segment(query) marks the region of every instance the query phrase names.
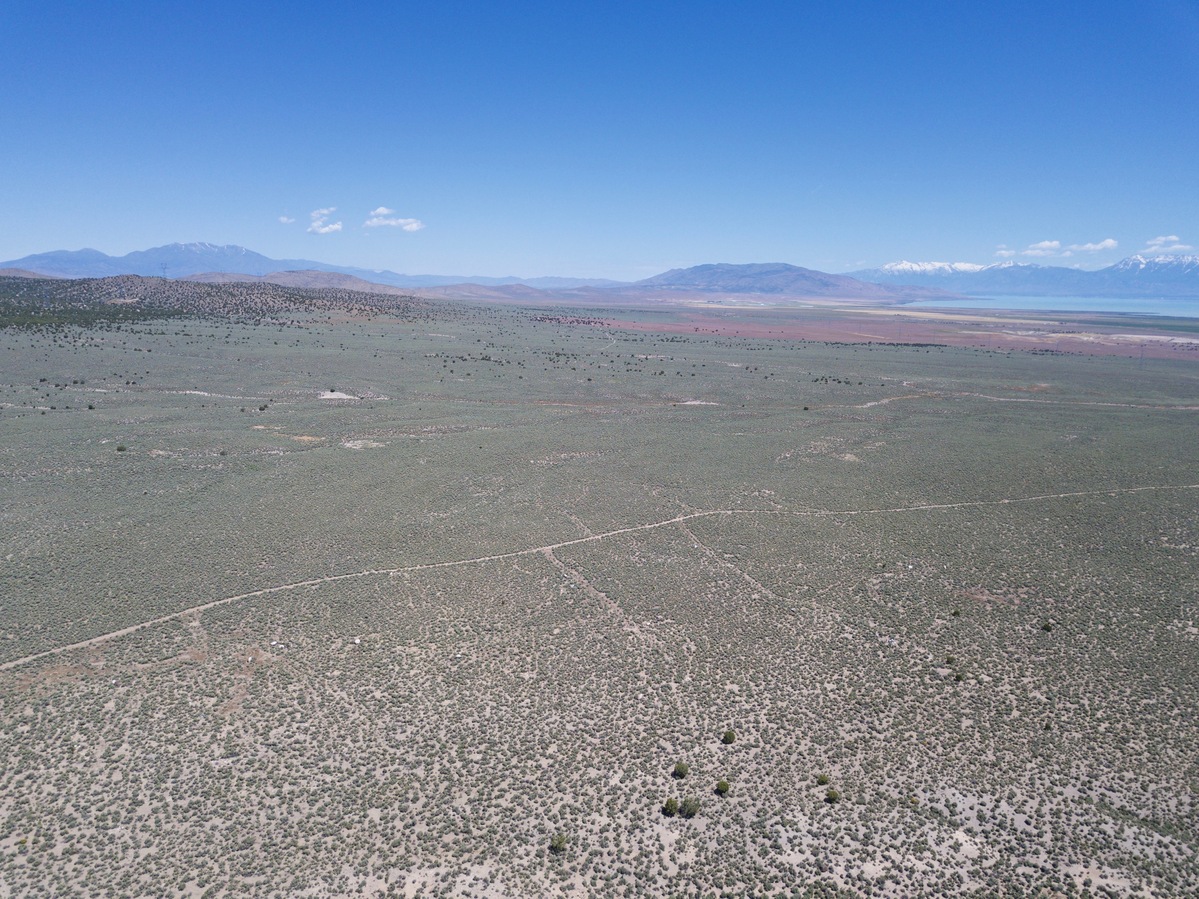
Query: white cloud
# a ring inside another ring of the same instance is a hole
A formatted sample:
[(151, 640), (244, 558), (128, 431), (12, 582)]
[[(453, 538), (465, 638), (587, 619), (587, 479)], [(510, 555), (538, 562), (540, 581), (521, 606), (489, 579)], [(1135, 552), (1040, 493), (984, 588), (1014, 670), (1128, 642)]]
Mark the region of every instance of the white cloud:
[(389, 216), (394, 214), (396, 210), (383, 206), (379, 206), (368, 214), (372, 216), (376, 217), (380, 216)]
[(1039, 242), (1032, 244), (1026, 249), (1022, 251), (1022, 255), (1038, 257), (1042, 257), (1060, 255), (1069, 255), (1069, 253), (1061, 253), (1061, 241), (1051, 240), (1044, 240)]
[(290, 224), (295, 222), (295, 218), (284, 215), (278, 217), (278, 222), (285, 224)]
[(326, 222), (329, 216), (336, 211), (336, 207), (329, 207), (315, 210), (310, 213), (311, 221), (307, 229), (308, 232), (318, 234), (327, 234), (341, 231), (343, 226), (341, 221), (330, 223)]
[(408, 232), (414, 232), (425, 228), (424, 223), (414, 218), (396, 218), (372, 213), (372, 217), (364, 222), (363, 227), (371, 228), (380, 227), (397, 227)]
[(1077, 252), (1082, 253), (1091, 253), (1117, 249), (1118, 241), (1113, 238), (1108, 238), (1098, 241), (1064, 246), (1060, 240), (1044, 240), (1030, 244), (1023, 250), (1016, 251), (1003, 244), (998, 245), (994, 255), (1001, 258), (1010, 258), (1017, 255), (1032, 257), (1046, 258), (1050, 257), (1063, 259), (1071, 257)]
[(1193, 246), (1181, 243), (1179, 236), (1175, 235), (1162, 235), (1154, 238), (1148, 241), (1144, 252), (1153, 253), (1166, 253), (1193, 250)]
[(1114, 249), (1118, 247), (1118, 241), (1112, 238), (1108, 238), (1098, 242), (1090, 242), (1083, 244), (1071, 245), (1068, 249), (1085, 252), (1095, 252)]

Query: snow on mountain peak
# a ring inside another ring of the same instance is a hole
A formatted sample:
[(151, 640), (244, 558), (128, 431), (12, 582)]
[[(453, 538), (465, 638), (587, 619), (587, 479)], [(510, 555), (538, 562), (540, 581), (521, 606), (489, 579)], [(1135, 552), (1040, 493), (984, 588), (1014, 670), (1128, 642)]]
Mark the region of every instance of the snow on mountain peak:
[(894, 274), (938, 274), (971, 273), (981, 270), (983, 266), (971, 263), (959, 262), (910, 262), (905, 260), (898, 262), (888, 263), (881, 266), (881, 271)]
[(198, 253), (218, 253), (226, 255), (234, 254), (243, 255), (248, 252), (246, 248), (236, 245), (218, 245), (208, 242), (197, 242), (185, 243), (178, 242), (167, 245), (168, 249)]
[(1162, 254), (1151, 256), (1137, 254), (1124, 259), (1110, 267), (1114, 270), (1121, 271), (1143, 271), (1147, 269), (1156, 270), (1164, 269), (1178, 271), (1189, 271), (1193, 269), (1199, 269), (1199, 255), (1184, 255)]

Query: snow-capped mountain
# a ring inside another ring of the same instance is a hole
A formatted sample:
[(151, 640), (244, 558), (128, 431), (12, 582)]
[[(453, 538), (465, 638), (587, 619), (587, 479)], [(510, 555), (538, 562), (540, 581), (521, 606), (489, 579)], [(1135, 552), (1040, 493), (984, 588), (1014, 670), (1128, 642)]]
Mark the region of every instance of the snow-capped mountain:
[(978, 264), (959, 262), (917, 262), (901, 261), (883, 265), (879, 270), (895, 275), (917, 274), (922, 275), (945, 275), (976, 272), (986, 267)]
[(1199, 274), (1199, 255), (1159, 255), (1151, 256), (1133, 255), (1109, 267), (1106, 271), (1117, 272), (1134, 272), (1138, 274), (1159, 273), (1172, 275)]
[(1147, 257), (1134, 255), (1106, 268), (1093, 271), (1012, 261), (983, 265), (969, 263), (907, 262), (890, 263), (877, 268), (847, 273), (861, 280), (880, 284), (934, 287), (970, 295), (1177, 297), (1199, 297), (1199, 256), (1161, 255)]

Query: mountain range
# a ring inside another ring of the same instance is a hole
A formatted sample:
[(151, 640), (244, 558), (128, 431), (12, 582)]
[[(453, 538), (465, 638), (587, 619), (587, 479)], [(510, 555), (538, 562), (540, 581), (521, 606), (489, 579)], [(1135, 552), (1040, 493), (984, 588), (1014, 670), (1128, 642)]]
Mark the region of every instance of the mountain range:
[(854, 277), (873, 283), (933, 287), (973, 296), (1022, 296), (1199, 297), (1199, 256), (1167, 255), (1146, 256), (1134, 255), (1105, 268), (1094, 271), (1007, 261), (989, 265), (936, 262), (899, 262), (849, 273)]
[(631, 301), (640, 297), (727, 294), (799, 298), (821, 298), (900, 303), (931, 297), (972, 296), (1078, 296), (1199, 298), (1199, 256), (1165, 255), (1131, 257), (1097, 271), (1007, 261), (989, 265), (936, 262), (898, 262), (844, 274), (830, 274), (783, 263), (739, 264), (709, 264), (673, 270), (636, 282), (558, 277), (533, 278), (403, 274), (296, 259), (275, 260), (240, 246), (205, 243), (176, 243), (113, 257), (93, 249), (52, 251), (0, 263), (0, 267), (55, 277), (78, 278), (129, 274), (208, 281), (265, 280), (292, 286), (333, 286), (361, 290), (375, 289), (378, 285), (406, 290), (423, 289), (444, 296), (468, 293), (477, 298), (536, 300), (542, 291), (569, 292), (579, 299)]
[(115, 257), (92, 249), (48, 252), (0, 263), (0, 267), (66, 278), (99, 277), (128, 274), (219, 283), (258, 280), (290, 286), (329, 287), (358, 290), (417, 291), (428, 295), (468, 299), (534, 302), (557, 298), (596, 303), (628, 303), (659, 299), (710, 299), (719, 295), (760, 296), (765, 300), (834, 299), (897, 304), (930, 297), (944, 298), (954, 296), (937, 287), (869, 284), (848, 276), (829, 274), (783, 263), (749, 264), (714, 264), (677, 269), (637, 282), (547, 277), (536, 278), (415, 275), (331, 265), (310, 260), (275, 260), (240, 246), (203, 243), (177, 243)]
[(304, 259), (274, 259), (240, 246), (195, 242), (175, 243), (114, 257), (94, 249), (50, 251), (0, 263), (0, 268), (22, 269), (44, 275), (72, 278), (99, 277), (127, 274), (181, 279), (203, 274), (220, 273), (266, 276), (281, 272), (304, 271), (329, 272), (350, 275), (371, 283), (406, 288), (467, 283), (490, 285), (524, 284), (544, 289), (615, 285), (623, 283), (604, 279), (541, 277), (536, 278), (427, 275), (405, 275), (390, 271), (341, 266)]

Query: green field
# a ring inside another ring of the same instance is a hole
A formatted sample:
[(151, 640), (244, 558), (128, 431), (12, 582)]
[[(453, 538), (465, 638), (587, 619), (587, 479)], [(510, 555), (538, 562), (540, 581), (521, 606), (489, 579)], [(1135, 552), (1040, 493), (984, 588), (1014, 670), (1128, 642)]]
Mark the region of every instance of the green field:
[[(1199, 730), (1199, 366), (1193, 362), (656, 334), (605, 327), (599, 311), (505, 308), (230, 285), (97, 308), (82, 287), (9, 287), (0, 340), (0, 896), (685, 896), (1192, 895), (1199, 891)], [(694, 817), (663, 815), (665, 800), (699, 799)]]

